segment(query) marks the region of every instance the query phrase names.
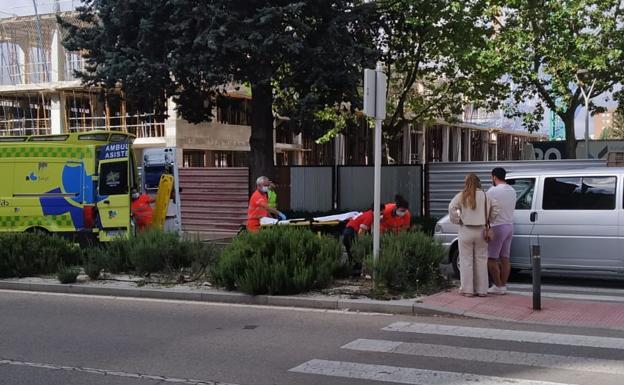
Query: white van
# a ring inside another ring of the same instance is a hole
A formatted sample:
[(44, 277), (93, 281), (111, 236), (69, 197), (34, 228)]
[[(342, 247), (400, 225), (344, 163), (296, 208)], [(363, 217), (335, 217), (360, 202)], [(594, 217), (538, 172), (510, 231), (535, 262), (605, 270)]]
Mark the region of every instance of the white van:
[[(541, 245), (541, 267), (546, 270), (557, 270), (614, 273), (624, 273), (624, 168), (602, 167), (560, 171), (538, 171), (509, 174), (506, 181), (516, 189), (517, 198), (514, 216), (514, 234), (511, 253), (511, 263), (513, 269), (527, 269), (531, 267), (531, 245)], [(451, 224), (447, 215), (436, 224), (435, 237), (442, 242), (447, 249), (448, 260), (457, 274), (458, 247), (457, 242), (458, 225)]]

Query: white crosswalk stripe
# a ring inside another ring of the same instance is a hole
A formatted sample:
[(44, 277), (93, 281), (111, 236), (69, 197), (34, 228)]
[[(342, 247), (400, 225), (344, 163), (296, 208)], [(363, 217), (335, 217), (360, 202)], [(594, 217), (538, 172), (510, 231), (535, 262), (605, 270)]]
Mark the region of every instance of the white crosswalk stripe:
[(540, 332), (512, 330), (458, 326), (405, 322), (396, 322), (382, 329), (390, 331), (463, 337), (521, 342), (578, 346), (598, 348), (624, 349), (624, 338), (590, 336), (570, 334), (564, 334)]
[(307, 362), (290, 370), (292, 372), (359, 379), (381, 381), (415, 385), (447, 385), (472, 384), (476, 383), (480, 385), (562, 385), (562, 383), (516, 379), (460, 373), (380, 365), (315, 359)]
[[(624, 290), (620, 289), (596, 287), (569, 286), (557, 285), (542, 285), (541, 290), (542, 297), (547, 298), (594, 301), (616, 303), (624, 303)], [(521, 283), (511, 283), (507, 285), (508, 291), (510, 293), (526, 296), (532, 296), (532, 285)]]
[(611, 374), (624, 374), (624, 362), (617, 360), (606, 360), (583, 357), (531, 353), (499, 350), (470, 348), (418, 343), (408, 343), (392, 341), (364, 339), (359, 339), (342, 346), (343, 349), (374, 352), (392, 353), (430, 357), (447, 358), (480, 362), (530, 366)]
[[(562, 293), (544, 293), (541, 297), (550, 298), (560, 299), (581, 300), (585, 300), (605, 302), (609, 302), (624, 303), (624, 297), (620, 296), (599, 295), (593, 294)], [(525, 296), (533, 296), (532, 292), (523, 291), (519, 291), (509, 290), (509, 293)]]
[[(477, 383), (481, 385), (557, 385), (582, 384), (620, 384), (624, 369), (624, 338), (500, 329), (425, 323), (421, 322), (395, 322), (381, 329), (392, 333), (393, 340), (360, 338), (341, 346), (343, 352), (355, 351), (367, 353), (366, 363), (352, 362), (348, 360), (326, 360), (316, 357), (289, 370), (295, 373), (353, 379), (416, 385), (468, 385)], [(520, 351), (491, 348), (491, 343), (483, 347), (474, 346), (479, 340), (466, 347), (466, 342), (456, 338), (468, 337), (483, 341), (511, 341), (524, 344)], [(444, 337), (434, 343), (400, 341), (403, 332)], [(442, 366), (444, 369), (451, 367), (451, 371), (429, 369), (432, 364), (438, 369), (445, 360), (456, 360), (465, 362), (458, 366), (468, 372), (453, 371), (457, 366)], [(602, 351), (602, 358), (591, 357), (588, 349), (610, 349), (609, 353)], [(558, 354), (554, 354), (550, 347), (538, 346), (533, 343), (559, 345), (555, 350)], [(517, 367), (508, 372), (501, 365), (509, 365)], [(403, 365), (392, 366), (398, 359)], [(541, 375), (526, 375), (532, 371)], [(504, 373), (517, 373), (507, 377)], [(459, 340), (461, 346), (453, 345)], [(540, 352), (531, 352), (534, 348)], [(495, 369), (490, 364), (499, 366)]]

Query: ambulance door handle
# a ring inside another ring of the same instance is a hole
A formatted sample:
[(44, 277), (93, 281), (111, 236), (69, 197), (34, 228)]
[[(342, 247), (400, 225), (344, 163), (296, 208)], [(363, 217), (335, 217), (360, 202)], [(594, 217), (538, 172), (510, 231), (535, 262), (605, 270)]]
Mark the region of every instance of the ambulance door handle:
[(110, 201), (108, 200), (104, 200), (103, 203), (109, 205), (110, 205)]

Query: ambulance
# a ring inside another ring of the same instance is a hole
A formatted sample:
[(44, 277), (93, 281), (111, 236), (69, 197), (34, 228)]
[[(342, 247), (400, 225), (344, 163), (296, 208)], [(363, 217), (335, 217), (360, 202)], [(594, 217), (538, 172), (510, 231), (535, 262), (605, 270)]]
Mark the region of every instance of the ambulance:
[(137, 186), (137, 170), (132, 148), (133, 135), (121, 132), (91, 131), (91, 132), (54, 135), (0, 137), (0, 232), (17, 232), (40, 231), (62, 235), (79, 242), (108, 241), (118, 237), (128, 237), (133, 231), (130, 206), (130, 189)]

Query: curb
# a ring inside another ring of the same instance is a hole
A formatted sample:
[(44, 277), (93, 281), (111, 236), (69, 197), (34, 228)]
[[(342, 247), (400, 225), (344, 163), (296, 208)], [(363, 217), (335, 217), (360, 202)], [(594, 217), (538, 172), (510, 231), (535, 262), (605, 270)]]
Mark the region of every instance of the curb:
[(327, 297), (303, 297), (260, 295), (255, 296), (234, 292), (219, 291), (209, 292), (193, 292), (167, 289), (102, 287), (69, 284), (17, 282), (13, 281), (0, 281), (0, 290), (6, 290), (91, 295), (115, 297), (160, 299), (220, 303), (258, 305), (284, 307), (293, 307), (314, 309), (339, 310), (354, 312), (388, 313), (393, 314), (416, 315), (465, 315), (444, 308), (417, 303), (412, 300), (401, 300), (393, 302), (376, 300), (358, 299), (343, 299)]

